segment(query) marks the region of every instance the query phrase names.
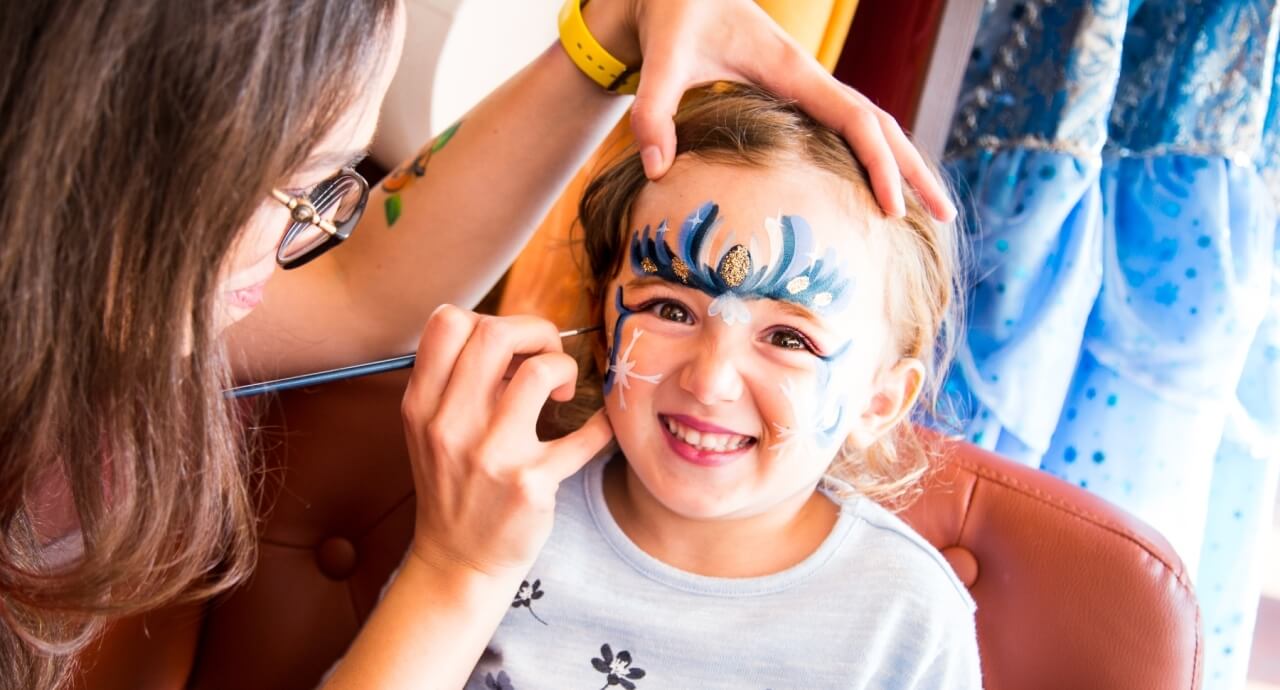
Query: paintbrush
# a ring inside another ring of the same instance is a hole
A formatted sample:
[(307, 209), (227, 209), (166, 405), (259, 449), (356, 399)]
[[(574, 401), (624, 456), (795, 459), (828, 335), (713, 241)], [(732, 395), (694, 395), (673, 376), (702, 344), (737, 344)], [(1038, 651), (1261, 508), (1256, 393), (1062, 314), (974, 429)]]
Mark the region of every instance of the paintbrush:
[[(405, 355), (354, 365), (235, 387), (224, 391), (224, 397), (231, 398), (249, 397), (266, 393), (316, 385), (341, 380), (397, 370), (411, 368), (416, 360), (416, 352)], [(600, 330), (603, 326), (595, 325), (562, 331), (558, 335), (563, 339)]]

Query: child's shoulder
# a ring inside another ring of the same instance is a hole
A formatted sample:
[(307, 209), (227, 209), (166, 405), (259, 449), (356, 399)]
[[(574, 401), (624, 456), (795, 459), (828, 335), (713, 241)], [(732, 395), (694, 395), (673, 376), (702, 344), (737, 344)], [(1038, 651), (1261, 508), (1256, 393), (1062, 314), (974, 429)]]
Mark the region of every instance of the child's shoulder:
[(858, 558), (874, 559), (880, 570), (904, 577), (911, 584), (944, 597), (949, 592), (957, 596), (967, 612), (972, 613), (977, 607), (968, 590), (939, 551), (902, 519), (876, 502), (860, 495), (847, 495), (839, 497), (827, 493), (859, 527), (857, 541)]

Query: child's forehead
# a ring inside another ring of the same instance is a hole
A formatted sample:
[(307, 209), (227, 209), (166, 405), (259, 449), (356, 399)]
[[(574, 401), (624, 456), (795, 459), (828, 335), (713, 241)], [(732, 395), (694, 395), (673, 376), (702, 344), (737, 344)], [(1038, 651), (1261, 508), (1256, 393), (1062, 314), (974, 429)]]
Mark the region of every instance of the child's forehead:
[(717, 205), (722, 231), (748, 241), (752, 235), (764, 233), (766, 220), (781, 215), (799, 216), (805, 220), (813, 242), (851, 259), (871, 251), (865, 239), (876, 217), (864, 208), (847, 187), (852, 184), (834, 175), (803, 164), (753, 167), (707, 162), (681, 157), (662, 179), (647, 184), (633, 204), (631, 216), (632, 231), (665, 221), (675, 226), (705, 203), (713, 202)]

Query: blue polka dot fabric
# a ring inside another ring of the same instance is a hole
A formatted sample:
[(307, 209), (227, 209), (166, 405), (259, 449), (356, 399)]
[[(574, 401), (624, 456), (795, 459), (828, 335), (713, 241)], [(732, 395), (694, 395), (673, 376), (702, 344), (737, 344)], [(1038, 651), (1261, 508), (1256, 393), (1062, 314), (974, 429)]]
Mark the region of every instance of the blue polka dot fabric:
[(959, 413), (957, 428), (976, 444), (1042, 469), (1110, 500), (1162, 531), (1196, 576), (1209, 649), (1205, 688), (1243, 688), (1261, 578), (1261, 548), (1275, 503), (1280, 426), (1280, 285), (1276, 278), (1276, 204), (1280, 191), (1280, 74), (1275, 61), (1280, 12), (1275, 1), (995, 1), (987, 4), (949, 141), (946, 166), (961, 195), (973, 259), (966, 336), (943, 390)]

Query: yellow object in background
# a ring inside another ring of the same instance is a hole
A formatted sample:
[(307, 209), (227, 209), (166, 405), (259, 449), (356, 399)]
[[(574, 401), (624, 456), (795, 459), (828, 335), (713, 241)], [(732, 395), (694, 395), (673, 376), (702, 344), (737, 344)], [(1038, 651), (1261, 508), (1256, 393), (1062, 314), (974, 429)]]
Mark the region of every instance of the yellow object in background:
[(759, 5), (785, 30), (829, 71), (834, 70), (847, 36), (858, 0), (807, 0), (800, 2), (793, 0), (757, 0)]

